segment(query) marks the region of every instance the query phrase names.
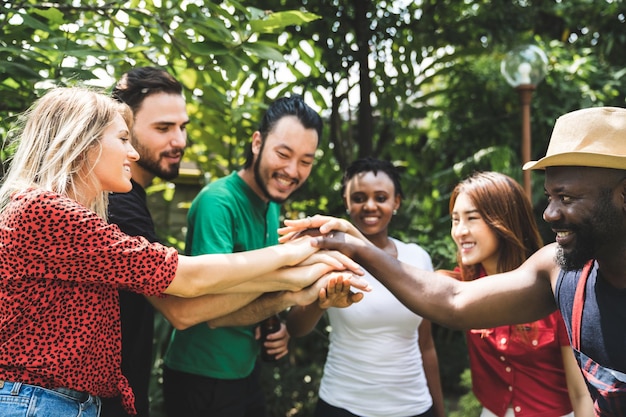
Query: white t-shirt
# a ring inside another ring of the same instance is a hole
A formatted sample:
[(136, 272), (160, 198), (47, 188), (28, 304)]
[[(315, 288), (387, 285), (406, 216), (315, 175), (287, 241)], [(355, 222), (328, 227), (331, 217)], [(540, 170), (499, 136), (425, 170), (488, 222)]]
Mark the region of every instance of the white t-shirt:
[[(403, 305), (376, 279), (367, 272), (365, 276), (373, 289), (360, 302), (347, 308), (330, 308), (327, 312), (331, 326), (329, 350), (318, 396), (333, 406), (345, 409), (356, 415), (372, 417), (406, 417), (424, 413), (433, 405), (423, 368), (422, 358), (418, 343), (418, 327), (423, 319)], [(408, 244), (392, 239), (396, 246), (399, 260), (425, 270), (433, 270), (431, 259), (427, 252), (415, 244)]]

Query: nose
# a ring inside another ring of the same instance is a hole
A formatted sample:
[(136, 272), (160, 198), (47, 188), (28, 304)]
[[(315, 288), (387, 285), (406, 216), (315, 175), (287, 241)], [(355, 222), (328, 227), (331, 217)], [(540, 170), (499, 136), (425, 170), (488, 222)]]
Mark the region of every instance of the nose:
[(561, 212), (559, 208), (558, 207), (557, 202), (552, 200), (548, 202), (548, 204), (543, 213), (543, 218), (545, 222), (551, 223), (557, 221), (561, 216)]
[(284, 167), (284, 171), (289, 177), (294, 178), (298, 178), (300, 177), (299, 173), (298, 160), (299, 159), (293, 158), (288, 161)]
[(369, 198), (365, 201), (364, 208), (370, 210), (375, 210), (376, 208), (376, 203), (374, 199), (370, 198)]
[(451, 234), (453, 238), (458, 238), (463, 236), (467, 234), (468, 233), (468, 229), (466, 225), (463, 221), (459, 220), (457, 224), (452, 226), (451, 230)]
[(130, 161), (136, 161), (140, 159), (140, 157), (138, 153), (132, 145), (128, 142), (127, 144), (128, 148), (127, 152), (127, 156)]
[(178, 148), (185, 148), (186, 146), (187, 133), (185, 129), (181, 128), (182, 129), (172, 129), (173, 135), (172, 133), (171, 144), (172, 146)]

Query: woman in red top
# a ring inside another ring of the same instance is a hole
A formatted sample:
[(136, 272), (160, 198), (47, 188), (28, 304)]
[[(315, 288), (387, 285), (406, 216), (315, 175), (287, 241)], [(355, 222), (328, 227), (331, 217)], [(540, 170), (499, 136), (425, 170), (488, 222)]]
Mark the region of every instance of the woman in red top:
[[(28, 112), (11, 165), (0, 191), (0, 416), (98, 416), (100, 406), (99, 396), (122, 396), (125, 408), (134, 414), (133, 394), (120, 369), (120, 323), (117, 289), (122, 288), (148, 295), (170, 294), (185, 297), (224, 292), (297, 290), (316, 282), (317, 292), (326, 282), (316, 279), (332, 269), (357, 268), (353, 262), (334, 253), (318, 254), (306, 237), (295, 242), (250, 252), (184, 257), (174, 249), (123, 234), (118, 227), (106, 223), (107, 192), (128, 192), (131, 188), (129, 163), (139, 158), (129, 141), (129, 130), (132, 120), (129, 108), (103, 95), (82, 88), (59, 88), (47, 93)], [(358, 287), (367, 285), (353, 278), (352, 283)], [(282, 268), (297, 263), (299, 268)]]
[[(593, 416), (592, 402), (572, 352), (561, 314), (557, 311), (542, 319), (531, 323), (468, 331), (467, 336), (473, 391), (483, 407), (481, 417), (532, 417)], [(457, 254), (459, 265), (456, 272), (462, 280), (473, 280), (485, 276), (515, 269), (542, 245), (530, 203), (519, 184), (506, 175), (493, 172), (475, 173), (457, 185), (450, 198), (450, 211), (452, 219), (451, 234), (458, 248)]]

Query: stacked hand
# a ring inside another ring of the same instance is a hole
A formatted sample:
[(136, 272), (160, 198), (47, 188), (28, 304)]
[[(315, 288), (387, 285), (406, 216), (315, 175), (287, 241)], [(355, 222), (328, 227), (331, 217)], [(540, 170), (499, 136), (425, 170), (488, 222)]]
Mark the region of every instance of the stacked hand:
[(285, 227), (277, 229), (280, 236), (279, 241), (283, 243), (295, 238), (303, 236), (315, 236), (310, 242), (316, 247), (323, 249), (328, 249), (340, 251), (349, 257), (353, 257), (356, 253), (358, 248), (362, 246), (372, 245), (370, 241), (353, 225), (349, 222), (345, 220), (329, 216), (315, 215), (316, 216), (295, 220), (285, 220)]
[[(369, 284), (359, 276), (350, 273), (347, 269), (359, 275), (363, 274), (361, 268), (355, 269), (356, 263), (344, 254), (334, 250), (320, 250), (298, 265), (310, 265), (315, 262), (321, 262), (329, 268), (339, 263), (346, 267), (330, 269), (312, 285), (294, 294), (297, 305), (305, 306), (317, 300), (320, 308), (336, 307), (343, 308), (361, 300), (364, 296), (362, 292), (353, 292), (352, 288), (370, 292)], [(328, 216), (317, 215), (298, 220), (285, 220), (286, 226), (277, 231), (281, 236), (279, 241), (283, 243), (294, 240), (309, 238), (312, 245), (319, 247), (326, 247), (335, 246), (341, 250), (345, 250), (342, 246), (346, 239), (351, 239), (359, 243), (370, 243), (351, 223), (344, 220)]]

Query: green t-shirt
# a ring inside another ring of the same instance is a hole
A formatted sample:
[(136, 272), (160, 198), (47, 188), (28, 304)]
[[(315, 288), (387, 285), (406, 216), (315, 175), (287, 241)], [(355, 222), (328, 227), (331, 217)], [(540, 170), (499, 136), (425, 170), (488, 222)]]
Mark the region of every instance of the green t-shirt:
[[(274, 202), (265, 203), (235, 172), (230, 175), (205, 186), (193, 201), (188, 214), (188, 230), (186, 240), (186, 255), (196, 255), (214, 253), (232, 253), (263, 248), (278, 243), (278, 234), (280, 206)], [(169, 368), (180, 371), (220, 379), (238, 379), (247, 377), (252, 372), (259, 350), (258, 342), (254, 339), (254, 326), (231, 327), (212, 329), (204, 322), (182, 331), (174, 330), (165, 358), (165, 365)]]

